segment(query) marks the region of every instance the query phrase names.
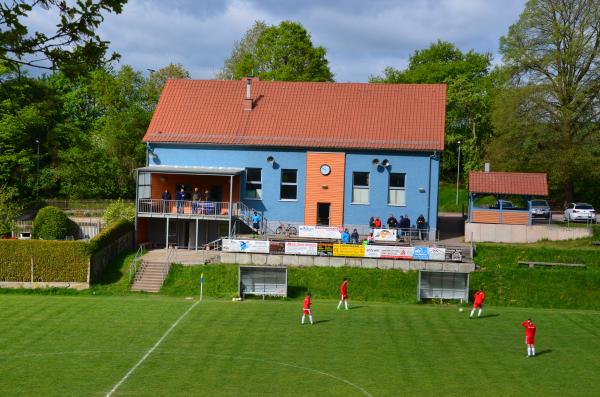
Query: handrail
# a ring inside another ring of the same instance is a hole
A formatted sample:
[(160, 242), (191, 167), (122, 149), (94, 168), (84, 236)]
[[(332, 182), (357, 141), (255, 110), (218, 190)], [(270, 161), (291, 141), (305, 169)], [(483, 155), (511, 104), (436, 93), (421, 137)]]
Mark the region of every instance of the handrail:
[(137, 251), (129, 267), (129, 284), (131, 284), (142, 262), (141, 258), (143, 255), (143, 248), (144, 247), (140, 246)]
[(222, 246), (222, 238), (217, 238), (219, 239), (214, 240), (203, 245), (203, 249), (208, 250), (220, 250), (220, 249)]

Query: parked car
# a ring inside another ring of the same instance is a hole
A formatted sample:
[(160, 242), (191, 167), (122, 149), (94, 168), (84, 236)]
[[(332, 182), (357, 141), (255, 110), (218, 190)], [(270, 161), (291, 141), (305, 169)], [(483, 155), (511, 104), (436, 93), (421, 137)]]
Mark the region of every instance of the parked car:
[(540, 218), (549, 219), (551, 216), (551, 209), (546, 200), (535, 199), (530, 201), (530, 212), (532, 218)]
[(492, 209), (499, 209), (501, 203), (503, 209), (513, 209), (515, 208), (514, 204), (510, 201), (506, 200), (499, 200), (492, 206), (489, 207)]
[(596, 223), (596, 214), (593, 206), (587, 203), (570, 203), (565, 210), (564, 213), (565, 220), (570, 221), (585, 221), (589, 222)]

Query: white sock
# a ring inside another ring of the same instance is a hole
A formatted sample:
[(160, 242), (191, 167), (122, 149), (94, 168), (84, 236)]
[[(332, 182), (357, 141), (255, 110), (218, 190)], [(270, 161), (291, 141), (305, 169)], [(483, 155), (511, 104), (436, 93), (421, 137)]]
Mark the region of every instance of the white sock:
[(478, 313), (478, 317), (480, 317), (482, 313), (482, 309), (479, 309)]
[(348, 304), (347, 300), (344, 300), (345, 305), (345, 309), (348, 310)]
[(530, 345), (529, 346), (528, 344), (527, 349), (528, 356), (531, 356), (532, 354), (532, 349)]
[(340, 309), (341, 303), (342, 305), (342, 300), (340, 300), (340, 302), (338, 304), (337, 309)]
[(473, 317), (475, 310), (476, 309), (472, 309), (472, 311), (470, 313), (470, 317)]
[(305, 319), (305, 315), (303, 315), (301, 320), (301, 324), (304, 324)]
[(531, 346), (532, 356), (535, 356), (536, 352), (535, 354), (535, 346), (533, 345)]
[(313, 320), (312, 315), (309, 315), (309, 319), (311, 324), (313, 324)]

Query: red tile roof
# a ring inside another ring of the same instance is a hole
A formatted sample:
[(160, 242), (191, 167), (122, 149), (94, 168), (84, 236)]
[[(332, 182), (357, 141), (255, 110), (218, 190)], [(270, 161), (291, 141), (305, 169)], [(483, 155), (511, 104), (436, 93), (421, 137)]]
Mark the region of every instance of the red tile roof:
[(243, 106), (246, 93), (246, 81), (190, 80), (168, 80), (144, 139), (145, 142), (178, 142), (237, 145), (303, 147), (410, 150), (443, 150), (444, 144), (446, 86), (441, 84), (392, 84), (276, 82), (253, 79), (251, 96), (255, 100), (252, 111), (244, 111)]
[(469, 193), (476, 193), (505, 194), (543, 196), (548, 196), (547, 174), (543, 173), (526, 173), (504, 172), (469, 172)]

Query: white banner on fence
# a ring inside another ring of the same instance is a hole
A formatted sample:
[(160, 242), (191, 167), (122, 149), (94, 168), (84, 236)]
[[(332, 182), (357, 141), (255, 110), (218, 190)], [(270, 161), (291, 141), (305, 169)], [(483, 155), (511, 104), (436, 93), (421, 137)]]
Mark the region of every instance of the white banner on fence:
[(318, 245), (317, 243), (299, 242), (285, 242), (285, 254), (309, 255), (317, 255), (317, 249)]
[(240, 252), (263, 253), (269, 253), (269, 240), (244, 240), (222, 239), (222, 251), (229, 252)]
[(341, 239), (341, 234), (340, 230), (336, 227), (317, 226), (301, 225), (299, 227), (299, 236), (302, 237), (322, 238), (337, 239)]
[(429, 260), (441, 261), (445, 261), (446, 255), (446, 250), (445, 248), (433, 247), (429, 247)]
[(397, 230), (395, 229), (373, 229), (373, 236), (376, 241), (396, 241), (397, 239)]
[(365, 257), (376, 258), (384, 258), (407, 259), (412, 259), (413, 255), (413, 247), (407, 247), (372, 245), (365, 245)]

